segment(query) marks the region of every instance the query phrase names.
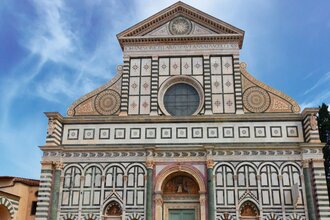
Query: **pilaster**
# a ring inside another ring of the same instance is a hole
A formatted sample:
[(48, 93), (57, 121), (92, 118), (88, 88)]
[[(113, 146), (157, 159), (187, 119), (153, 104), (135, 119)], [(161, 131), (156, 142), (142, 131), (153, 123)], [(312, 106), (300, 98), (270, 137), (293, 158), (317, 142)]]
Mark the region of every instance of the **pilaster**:
[(159, 80), (159, 61), (157, 56), (153, 56), (152, 59), (151, 79), (151, 110), (150, 115), (158, 115), (158, 98)]
[(146, 211), (146, 220), (152, 220), (153, 215), (152, 210), (153, 192), (153, 170), (154, 166), (153, 155), (153, 150), (147, 150), (147, 159), (146, 163), (147, 169), (147, 192)]
[(212, 105), (211, 86), (211, 75), (210, 60), (210, 56), (208, 55), (204, 55), (203, 57), (204, 81), (204, 90), (205, 104), (204, 106), (205, 110), (204, 114), (207, 115), (213, 114), (212, 113)]
[(38, 199), (36, 216), (36, 220), (48, 220), (50, 212), (49, 213), (50, 207), (51, 192), (52, 178), (53, 177), (52, 166), (53, 166), (51, 161), (45, 161), (41, 162), (41, 168), (40, 183), (38, 193)]
[(54, 172), (52, 188), (51, 206), (50, 215), (51, 219), (57, 220), (57, 213), (59, 201), (59, 193), (61, 178), (61, 174), (64, 166), (62, 162), (58, 161), (57, 161), (53, 163), (54, 169), (53, 173)]
[(244, 114), (242, 96), (242, 82), (240, 68), (239, 55), (237, 54), (238, 55), (233, 55), (233, 59), (234, 77), (234, 83), (235, 87), (234, 89), (235, 93), (236, 109), (236, 113), (239, 114)]
[(129, 74), (130, 62), (130, 58), (127, 56), (126, 55), (123, 59), (124, 64), (123, 65), (122, 81), (121, 94), (121, 99), (120, 116), (127, 116), (128, 112), (128, 103), (129, 85)]

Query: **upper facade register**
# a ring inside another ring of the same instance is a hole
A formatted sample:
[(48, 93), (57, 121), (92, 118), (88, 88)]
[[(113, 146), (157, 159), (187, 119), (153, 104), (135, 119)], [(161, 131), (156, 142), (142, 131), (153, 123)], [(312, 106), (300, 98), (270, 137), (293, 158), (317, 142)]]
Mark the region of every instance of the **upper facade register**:
[(72, 104), (68, 110), (68, 116), (77, 116), (82, 115), (86, 116), (101, 115), (111, 116), (142, 115), (158, 115), (179, 116), (202, 115), (233, 114), (258, 113), (270, 112), (275, 113), (300, 113), (300, 107), (292, 98), (268, 86), (257, 80), (247, 72), (245, 64), (239, 61), (239, 51), (243, 46), (244, 31), (222, 21), (181, 2), (178, 2), (117, 35), (121, 47), (123, 51), (123, 64), (117, 66), (117, 75), (110, 81), (101, 87), (82, 97)]

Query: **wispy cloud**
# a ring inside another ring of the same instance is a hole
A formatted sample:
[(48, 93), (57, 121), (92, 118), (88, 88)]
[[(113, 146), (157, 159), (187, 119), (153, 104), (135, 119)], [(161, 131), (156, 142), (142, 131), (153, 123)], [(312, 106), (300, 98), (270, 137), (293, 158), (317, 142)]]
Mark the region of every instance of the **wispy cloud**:
[[(315, 84), (304, 92), (304, 95), (306, 95), (318, 88), (322, 85), (323, 85), (329, 82), (330, 80), (330, 72), (325, 73), (323, 76), (320, 77), (320, 78)], [(328, 90), (330, 90), (329, 88), (328, 86)]]

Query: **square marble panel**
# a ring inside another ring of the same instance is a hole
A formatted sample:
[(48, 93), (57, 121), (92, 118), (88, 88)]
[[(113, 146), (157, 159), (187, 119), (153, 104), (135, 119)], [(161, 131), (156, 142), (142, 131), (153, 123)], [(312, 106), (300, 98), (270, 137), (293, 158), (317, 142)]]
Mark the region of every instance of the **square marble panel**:
[(126, 133), (126, 129), (124, 128), (115, 128), (115, 139), (125, 139), (126, 134), (124, 133)]
[(222, 93), (222, 86), (223, 88), (222, 81), (222, 76), (220, 75), (212, 75), (211, 78), (211, 87), (212, 93)]
[(223, 137), (226, 138), (234, 138), (234, 128), (232, 127), (223, 127)]
[(130, 76), (140, 76), (140, 59), (131, 59), (130, 62)]
[(79, 129), (68, 129), (68, 138), (67, 136), (68, 140), (78, 140), (79, 136)]
[(224, 93), (234, 93), (234, 86), (233, 79), (233, 75), (224, 75), (223, 78), (223, 89)]
[(187, 137), (187, 128), (185, 127), (179, 127), (177, 128), (176, 129), (176, 138), (183, 139), (181, 138), (186, 139)]
[(192, 73), (192, 59), (190, 58), (182, 58), (181, 60), (181, 64), (182, 74), (185, 75), (191, 75)]
[(210, 138), (218, 138), (218, 127), (208, 127), (207, 130), (207, 137)]
[(210, 60), (211, 74), (221, 74), (222, 70), (221, 72), (221, 58), (219, 57), (211, 57)]
[(203, 73), (203, 58), (201, 57), (193, 57), (193, 75), (202, 75)]
[(143, 76), (151, 76), (151, 59), (142, 59), (141, 74)]
[(130, 138), (133, 139), (141, 139), (141, 129), (139, 128), (131, 128), (130, 131)]
[(172, 128), (161, 128), (161, 138), (164, 139), (171, 139), (172, 137)]
[(287, 133), (287, 137), (297, 137), (299, 136), (298, 131), (298, 130), (297, 126), (288, 126), (286, 127)]
[(169, 58), (160, 58), (159, 61), (159, 75), (169, 75)]
[(140, 93), (140, 77), (130, 77), (129, 88), (129, 94), (132, 95), (139, 95)]
[(271, 126), (270, 129), (271, 137), (282, 137), (282, 128), (279, 126)]
[(156, 130), (157, 132), (156, 128), (145, 128), (145, 138), (148, 139), (156, 139)]
[(229, 57), (225, 56), (227, 57), (222, 57), (222, 73), (225, 74), (233, 74), (233, 68), (232, 57)]
[(192, 130), (192, 138), (203, 138), (203, 128), (201, 127), (193, 127)]
[(170, 74), (173, 75), (180, 75), (181, 71), (181, 69), (180, 58), (171, 58), (170, 61)]
[(110, 129), (108, 128), (100, 128), (99, 133), (99, 139), (110, 139)]
[(128, 110), (128, 114), (138, 114), (139, 112), (139, 104), (140, 106), (139, 100), (139, 96), (129, 96), (129, 103)]
[(235, 101), (234, 94), (224, 94), (224, 107), (225, 111), (223, 112), (228, 113), (235, 113), (236, 110), (235, 105)]
[(151, 83), (151, 77), (141, 77), (141, 81), (140, 92), (141, 95), (150, 95)]
[(266, 137), (266, 128), (263, 126), (259, 126), (254, 127), (254, 129), (255, 137), (258, 138)]
[(83, 138), (85, 140), (89, 140), (94, 139), (94, 133), (95, 133), (94, 129), (84, 129)]
[(140, 99), (140, 114), (149, 115), (150, 113), (150, 96), (141, 96)]
[(212, 109), (213, 113), (217, 114), (218, 113), (223, 113), (223, 96), (219, 94), (214, 94), (216, 95), (212, 95)]
[(239, 137), (242, 138), (249, 138), (250, 136), (250, 128), (248, 127), (240, 127), (238, 128), (239, 132)]

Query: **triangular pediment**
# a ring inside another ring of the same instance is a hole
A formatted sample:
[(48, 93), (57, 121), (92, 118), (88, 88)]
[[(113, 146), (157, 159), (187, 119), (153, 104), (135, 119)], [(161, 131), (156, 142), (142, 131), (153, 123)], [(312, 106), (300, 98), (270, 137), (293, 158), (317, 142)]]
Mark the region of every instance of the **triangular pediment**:
[(207, 37), (208, 37), (216, 42), (223, 40), (238, 42), (239, 46), (242, 46), (244, 35), (245, 32), (227, 23), (205, 13), (182, 2), (178, 2), (146, 19), (118, 34), (117, 37), (122, 47), (127, 43), (131, 44), (136, 43), (157, 42), (157, 43), (166, 42), (166, 39), (172, 39), (169, 41), (174, 42), (194, 39), (195, 42), (199, 40), (203, 41), (208, 40)]

